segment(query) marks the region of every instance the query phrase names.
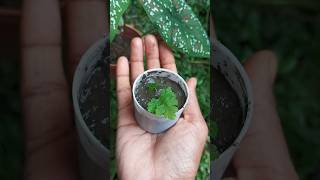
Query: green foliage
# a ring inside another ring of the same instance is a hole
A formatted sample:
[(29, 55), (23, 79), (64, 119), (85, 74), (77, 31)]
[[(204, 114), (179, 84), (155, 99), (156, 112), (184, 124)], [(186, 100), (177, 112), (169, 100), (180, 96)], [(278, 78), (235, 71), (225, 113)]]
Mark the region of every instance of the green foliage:
[(160, 89), (160, 84), (158, 83), (148, 83), (147, 86), (148, 90), (155, 92), (159, 87)]
[(152, 98), (150, 102), (149, 101), (148, 106), (147, 108), (149, 112), (154, 114), (160, 117), (162, 117), (162, 116), (168, 119), (174, 120), (176, 116), (175, 115), (175, 114), (178, 110), (178, 102), (176, 96), (176, 94), (172, 91), (171, 87), (167, 87), (167, 88), (161, 90), (160, 93), (159, 98)]
[(193, 12), (190, 6), (183, 0), (141, 0), (143, 6), (151, 21), (155, 26), (162, 37), (170, 47), (175, 49), (189, 56), (200, 57), (210, 57), (210, 44), (206, 32), (203, 28), (199, 20)]
[(126, 10), (129, 6), (130, 4), (130, 0), (110, 0), (110, 42), (111, 42), (119, 31), (119, 26), (122, 20), (122, 16)]

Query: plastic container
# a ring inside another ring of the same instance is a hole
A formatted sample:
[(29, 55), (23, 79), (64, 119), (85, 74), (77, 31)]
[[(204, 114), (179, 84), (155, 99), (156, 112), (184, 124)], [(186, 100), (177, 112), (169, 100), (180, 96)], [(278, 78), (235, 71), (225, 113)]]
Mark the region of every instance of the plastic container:
[[(134, 108), (135, 118), (141, 128), (151, 133), (160, 133), (166, 130), (171, 127), (177, 122), (185, 108), (188, 102), (189, 96), (189, 90), (187, 85), (185, 81), (181, 76), (174, 72), (166, 69), (158, 68), (157, 69), (153, 69), (145, 71), (144, 73), (139, 75), (136, 79), (133, 85), (132, 91), (134, 104)], [(143, 78), (148, 78), (152, 76), (154, 76), (167, 78), (177, 83), (181, 88), (184, 92), (185, 97), (185, 101), (180, 109), (176, 112), (176, 116), (174, 120), (167, 119), (164, 117), (159, 117), (149, 112), (140, 105), (137, 99), (137, 89)]]
[(98, 180), (103, 180), (108, 179), (109, 175), (109, 159), (110, 153), (108, 149), (95, 137), (88, 127), (80, 110), (80, 104), (79, 106), (81, 88), (82, 89), (85, 82), (87, 81), (99, 60), (101, 60), (103, 53), (103, 51), (107, 43), (106, 39), (101, 39), (90, 48), (83, 56), (76, 70), (74, 77), (72, 89), (73, 103), (75, 115), (75, 122), (80, 143), (79, 151), (79, 155), (80, 175), (82, 180), (89, 180), (93, 179)]
[(221, 179), (235, 152), (239, 147), (241, 141), (245, 135), (249, 127), (252, 116), (253, 106), (253, 95), (251, 89), (251, 85), (248, 77), (245, 71), (237, 58), (222, 44), (216, 40), (212, 40), (212, 46), (213, 50), (211, 58), (213, 58), (213, 62), (212, 64), (214, 68), (219, 70), (225, 77), (231, 86), (238, 96), (242, 110), (243, 118), (239, 120), (242, 121), (243, 125), (241, 130), (237, 137), (232, 144), (222, 153), (221, 153), (217, 159), (211, 162), (211, 167), (210, 180), (219, 180)]

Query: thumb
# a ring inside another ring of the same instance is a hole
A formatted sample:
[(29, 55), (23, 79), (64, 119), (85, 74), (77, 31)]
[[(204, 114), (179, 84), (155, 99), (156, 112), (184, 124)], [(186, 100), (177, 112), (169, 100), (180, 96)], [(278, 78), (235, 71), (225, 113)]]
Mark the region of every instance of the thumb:
[[(194, 120), (203, 119), (202, 116), (200, 108), (198, 102), (196, 92), (197, 79), (193, 77), (188, 80), (187, 83), (189, 90), (189, 101), (187, 105), (183, 114), (185, 119), (190, 120)], [(199, 118), (200, 117), (202, 118)]]

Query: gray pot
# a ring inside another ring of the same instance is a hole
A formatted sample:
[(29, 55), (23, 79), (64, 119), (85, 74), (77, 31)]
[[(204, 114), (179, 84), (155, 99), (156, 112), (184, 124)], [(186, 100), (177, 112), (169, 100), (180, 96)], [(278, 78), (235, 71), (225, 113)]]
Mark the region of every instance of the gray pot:
[[(136, 79), (133, 85), (132, 91), (134, 104), (134, 108), (135, 118), (141, 128), (151, 133), (160, 133), (166, 130), (171, 127), (177, 122), (181, 115), (188, 102), (189, 96), (189, 90), (187, 85), (185, 81), (181, 76), (176, 73), (166, 69), (158, 68), (157, 69), (153, 69), (145, 71), (144, 73), (139, 75)], [(137, 89), (139, 86), (143, 78), (153, 77), (152, 76), (162, 77), (167, 78), (177, 83), (181, 88), (184, 92), (185, 97), (186, 96), (185, 101), (180, 109), (176, 112), (176, 116), (174, 120), (168, 119), (164, 117), (159, 117), (149, 112), (140, 105), (137, 99)]]
[(98, 62), (102, 57), (103, 51), (107, 42), (106, 39), (101, 39), (96, 43), (83, 55), (79, 64), (76, 70), (73, 82), (72, 93), (73, 99), (73, 103), (75, 115), (75, 122), (80, 143), (79, 152), (79, 159), (80, 171), (81, 179), (86, 180), (96, 179), (97, 180), (103, 180), (107, 179), (109, 170), (109, 158), (110, 154), (108, 149), (94, 136), (88, 127), (80, 110), (81, 89), (86, 82), (89, 78), (91, 74), (95, 69)]
[(210, 179), (215, 180), (220, 180), (222, 177), (235, 152), (239, 147), (241, 141), (245, 135), (249, 127), (250, 122), (252, 117), (253, 105), (253, 95), (251, 91), (251, 86), (247, 75), (243, 67), (235, 56), (224, 46), (217, 40), (213, 40), (213, 64), (214, 68), (218, 69), (225, 77), (231, 86), (238, 96), (242, 110), (243, 117), (244, 118), (240, 120), (244, 123), (239, 134), (232, 144), (215, 160), (211, 164), (211, 168)]

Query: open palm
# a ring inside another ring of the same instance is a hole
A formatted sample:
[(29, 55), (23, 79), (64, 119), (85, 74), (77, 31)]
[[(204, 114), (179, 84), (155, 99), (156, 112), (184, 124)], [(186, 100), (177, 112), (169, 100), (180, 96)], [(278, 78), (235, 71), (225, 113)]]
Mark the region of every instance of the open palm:
[(208, 129), (205, 121), (201, 113), (197, 100), (195, 91), (196, 83), (196, 79), (192, 78), (187, 82), (190, 90), (190, 100), (183, 114), (183, 117), (179, 119), (176, 125), (163, 133), (159, 134), (151, 134), (140, 128), (135, 119), (132, 102), (131, 85), (139, 74), (143, 73), (144, 69), (143, 56), (143, 48), (146, 52), (148, 70), (149, 69), (162, 67), (177, 72), (174, 58), (171, 52), (162, 41), (159, 46), (156, 39), (153, 35), (148, 35), (143, 40), (136, 38), (132, 40), (131, 46), (130, 69), (128, 61), (125, 57), (120, 57), (117, 64), (117, 83), (118, 113), (118, 125), (116, 150), (117, 156), (118, 174), (120, 179), (194, 179), (198, 168), (208, 133)]

